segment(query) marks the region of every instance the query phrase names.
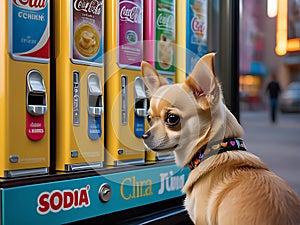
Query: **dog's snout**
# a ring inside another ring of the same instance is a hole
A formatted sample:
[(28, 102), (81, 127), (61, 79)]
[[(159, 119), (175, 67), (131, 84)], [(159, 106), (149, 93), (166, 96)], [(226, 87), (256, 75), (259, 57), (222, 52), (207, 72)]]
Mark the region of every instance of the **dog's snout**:
[(146, 139), (151, 135), (151, 131), (150, 130), (148, 131), (141, 136), (143, 137), (141, 138)]

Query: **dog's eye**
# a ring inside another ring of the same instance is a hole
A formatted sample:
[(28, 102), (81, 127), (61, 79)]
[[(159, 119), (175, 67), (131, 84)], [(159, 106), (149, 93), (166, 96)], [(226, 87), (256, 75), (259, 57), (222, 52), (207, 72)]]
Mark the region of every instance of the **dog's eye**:
[(147, 118), (148, 123), (152, 122), (151, 121), (151, 117), (148, 113)]
[(165, 121), (168, 126), (176, 126), (180, 121), (180, 117), (174, 114), (170, 113), (167, 115), (167, 116)]

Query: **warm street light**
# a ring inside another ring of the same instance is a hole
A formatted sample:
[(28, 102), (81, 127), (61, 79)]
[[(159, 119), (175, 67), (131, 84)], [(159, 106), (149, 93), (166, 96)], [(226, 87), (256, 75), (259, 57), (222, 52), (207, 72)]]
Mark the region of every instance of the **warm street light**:
[(278, 4), (278, 0), (267, 0), (267, 13), (268, 17), (272, 18), (277, 16)]
[(276, 41), (276, 46), (275, 50), (278, 55), (285, 55), (287, 51), (287, 42), (288, 36), (287, 38), (288, 24), (287, 20), (288, 16), (288, 0), (279, 0), (278, 3), (278, 9), (277, 22)]
[[(275, 50), (278, 56), (279, 55), (284, 55), (288, 52), (299, 51), (300, 49), (300, 37), (295, 37), (289, 38), (288, 35), (288, 26), (292, 26), (289, 24), (288, 17), (288, 9), (289, 11), (288, 4), (288, 0), (278, 0), (277, 20), (276, 37), (276, 46)], [(270, 1), (272, 0), (268, 0), (268, 2)]]

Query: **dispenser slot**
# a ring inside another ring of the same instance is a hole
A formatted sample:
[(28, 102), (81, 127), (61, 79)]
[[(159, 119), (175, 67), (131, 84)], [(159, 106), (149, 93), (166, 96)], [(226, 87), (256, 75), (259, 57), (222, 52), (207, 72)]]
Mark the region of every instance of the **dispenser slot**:
[(26, 106), (28, 113), (34, 116), (40, 116), (45, 114), (47, 110), (47, 101), (46, 90), (43, 77), (42, 76), (40, 72), (36, 70), (31, 70), (27, 75), (26, 99)]
[(140, 117), (146, 117), (147, 115), (147, 99), (144, 82), (143, 81), (141, 77), (136, 77), (135, 81), (134, 82), (134, 99), (135, 106), (134, 104), (135, 110), (135, 114)]
[(88, 113), (92, 116), (97, 117), (95, 116), (100, 116), (103, 114), (104, 108), (103, 110), (102, 97), (102, 91), (101, 84), (97, 75), (93, 73), (89, 75), (88, 80)]

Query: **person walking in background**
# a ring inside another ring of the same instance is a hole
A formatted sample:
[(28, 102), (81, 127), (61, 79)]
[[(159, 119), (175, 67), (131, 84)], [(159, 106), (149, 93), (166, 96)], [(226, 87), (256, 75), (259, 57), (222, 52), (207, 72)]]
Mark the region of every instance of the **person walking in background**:
[(276, 122), (277, 106), (279, 94), (280, 94), (281, 90), (280, 86), (276, 78), (276, 74), (274, 73), (272, 73), (271, 76), (271, 80), (268, 84), (266, 90), (269, 94), (269, 98), (270, 112), (271, 121), (274, 123)]

